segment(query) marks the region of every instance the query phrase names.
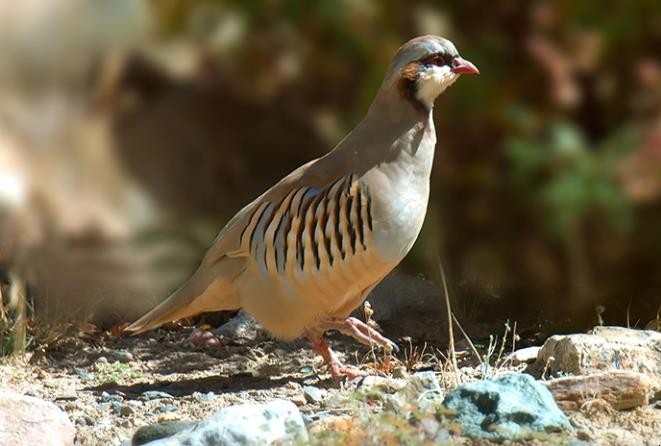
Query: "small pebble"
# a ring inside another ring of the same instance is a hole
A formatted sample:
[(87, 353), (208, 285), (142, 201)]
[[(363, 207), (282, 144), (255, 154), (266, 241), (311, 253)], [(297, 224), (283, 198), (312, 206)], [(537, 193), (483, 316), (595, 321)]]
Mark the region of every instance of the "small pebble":
[(78, 403), (68, 402), (64, 405), (64, 410), (68, 412), (71, 412), (78, 409)]
[(299, 369), (299, 373), (307, 375), (307, 374), (311, 374), (314, 373), (314, 368), (309, 366), (305, 366)]
[(306, 399), (304, 395), (300, 394), (296, 394), (291, 397), (290, 400), (293, 403), (297, 406), (302, 406), (306, 404)]
[(159, 439), (166, 438), (186, 429), (193, 427), (196, 423), (189, 421), (165, 421), (160, 423), (144, 426), (138, 429), (133, 436), (132, 441), (132, 445), (139, 446)]
[(74, 369), (77, 375), (77, 376), (83, 380), (87, 380), (93, 378), (93, 374), (82, 369), (77, 368), (75, 369)]
[(177, 410), (176, 406), (172, 404), (162, 404), (155, 409), (156, 412), (164, 413), (167, 412), (173, 412)]
[(121, 414), (122, 411), (124, 406), (119, 402), (117, 401), (112, 401), (110, 404), (110, 405), (115, 413), (120, 414)]
[(108, 364), (109, 361), (108, 360), (105, 356), (101, 356), (97, 358), (96, 363), (99, 364)]
[(86, 415), (82, 417), (86, 425), (91, 426), (95, 425), (95, 420), (91, 417)]
[(119, 414), (124, 417), (128, 417), (133, 415), (135, 413), (133, 408), (131, 406), (127, 405), (122, 405)]
[(149, 391), (142, 392), (142, 393), (139, 398), (143, 400), (149, 401), (159, 399), (171, 399), (174, 397), (170, 394), (162, 391), (153, 390), (149, 390)]
[(395, 378), (405, 378), (409, 377), (409, 373), (407, 371), (405, 367), (398, 367), (393, 370), (392, 376)]
[(114, 394), (110, 394), (104, 391), (101, 395), (101, 402), (104, 403), (121, 401), (123, 399), (118, 395)]
[(194, 392), (193, 397), (196, 401), (201, 402), (209, 402), (213, 401), (215, 397), (215, 393), (210, 391), (210, 392), (204, 394), (199, 392)]
[(303, 391), (304, 399), (310, 403), (317, 403), (322, 401), (324, 396), (323, 391), (317, 387), (313, 386), (304, 386)]
[(130, 352), (126, 351), (119, 351), (115, 352), (115, 357), (119, 362), (124, 363), (128, 363), (134, 360), (133, 356)]

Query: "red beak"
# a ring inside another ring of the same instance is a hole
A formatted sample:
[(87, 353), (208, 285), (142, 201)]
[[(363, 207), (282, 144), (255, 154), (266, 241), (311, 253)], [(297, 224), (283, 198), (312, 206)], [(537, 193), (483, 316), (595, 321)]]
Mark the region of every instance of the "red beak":
[(458, 56), (455, 56), (452, 61), (451, 68), (452, 72), (459, 74), (479, 74), (478, 68), (472, 63)]

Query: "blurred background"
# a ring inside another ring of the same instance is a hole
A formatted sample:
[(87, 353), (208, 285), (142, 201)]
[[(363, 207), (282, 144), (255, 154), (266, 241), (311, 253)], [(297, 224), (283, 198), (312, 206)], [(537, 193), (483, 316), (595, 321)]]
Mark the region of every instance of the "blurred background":
[[(80, 319), (107, 326), (134, 318), (163, 298), (193, 270), (218, 230), (237, 210), (297, 166), (330, 150), (363, 116), (397, 47), (414, 36), (430, 33), (448, 37), (481, 70), (481, 76), (463, 79), (437, 101), (435, 115), (438, 140), (429, 213), (422, 235), (399, 271), (439, 283), (439, 259), (443, 264), (456, 311), (462, 320), (491, 321), (505, 318), (553, 323), (568, 329), (585, 329), (600, 321), (641, 327), (658, 318), (661, 295), (661, 4), (657, 1), (618, 2), (590, 0), (463, 2), (345, 0), (310, 2), (299, 0), (234, 1), (172, 0), (7, 0), (0, 3), (0, 276), (4, 319), (18, 313), (50, 320)], [(20, 295), (29, 296), (27, 308), (17, 310)]]

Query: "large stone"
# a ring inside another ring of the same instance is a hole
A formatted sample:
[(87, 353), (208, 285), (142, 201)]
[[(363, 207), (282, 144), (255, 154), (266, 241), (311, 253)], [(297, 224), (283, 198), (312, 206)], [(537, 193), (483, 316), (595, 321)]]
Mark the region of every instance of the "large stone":
[(555, 335), (547, 339), (538, 355), (537, 361), (531, 366), (529, 371), (538, 376), (542, 374), (559, 375), (569, 374), (580, 375), (592, 373), (597, 371), (630, 370), (654, 376), (661, 376), (661, 333), (649, 330), (638, 330), (619, 327), (595, 327), (590, 334)]
[(243, 404), (228, 407), (217, 412), (209, 418), (189, 429), (180, 432), (170, 437), (148, 443), (148, 446), (255, 446), (278, 444), (287, 444), (296, 442), (305, 443), (308, 439), (308, 434), (300, 412), (292, 402), (283, 400), (274, 400), (265, 404)]
[(559, 406), (566, 410), (576, 410), (587, 404), (599, 400), (604, 401), (617, 410), (629, 409), (648, 404), (655, 390), (659, 385), (659, 379), (655, 383), (653, 379), (641, 373), (621, 370), (617, 371), (603, 372), (580, 376), (565, 377), (551, 380), (545, 383), (553, 395)]
[(25, 446), (47, 445), (56, 446), (63, 446), (74, 445), (75, 428), (65, 413), (54, 404), (31, 396), (26, 396), (8, 389), (0, 389), (0, 445)]
[(572, 431), (569, 421), (556, 404), (549, 390), (528, 374), (510, 373), (501, 376), (492, 381), (484, 380), (464, 384), (449, 392), (443, 403), (449, 409), (455, 412), (455, 416), (461, 428), (461, 434), (467, 436), (501, 441), (509, 439), (521, 439), (533, 437), (538, 432)]

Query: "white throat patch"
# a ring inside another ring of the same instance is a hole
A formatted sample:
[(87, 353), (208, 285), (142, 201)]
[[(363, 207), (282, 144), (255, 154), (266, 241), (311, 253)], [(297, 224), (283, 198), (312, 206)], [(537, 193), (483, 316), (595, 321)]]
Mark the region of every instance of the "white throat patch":
[(417, 82), (417, 89), (416, 98), (430, 109), (432, 109), (435, 99), (448, 87), (456, 81), (459, 75), (451, 71), (450, 66), (431, 66), (419, 75)]

